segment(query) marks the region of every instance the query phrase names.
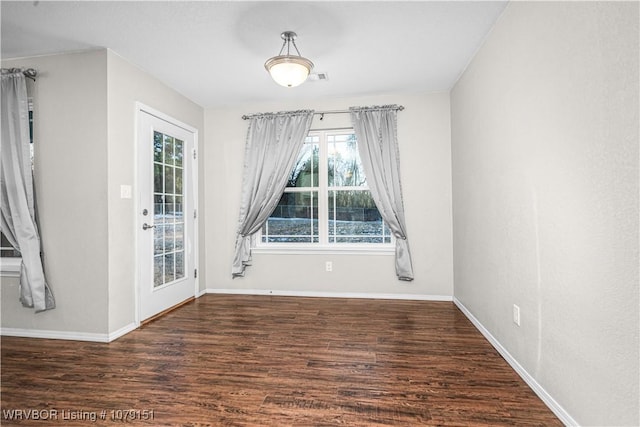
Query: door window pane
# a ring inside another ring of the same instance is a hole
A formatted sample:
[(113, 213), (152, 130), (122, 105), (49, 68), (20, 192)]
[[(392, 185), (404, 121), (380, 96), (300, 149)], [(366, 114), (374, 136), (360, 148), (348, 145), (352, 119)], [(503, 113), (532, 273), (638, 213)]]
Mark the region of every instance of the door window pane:
[(180, 250), (184, 249), (184, 224), (182, 223), (176, 223), (175, 228), (175, 248), (176, 250)]
[(175, 280), (180, 279), (185, 277), (184, 251), (180, 251), (182, 252), (176, 252), (175, 257)]
[(159, 224), (164, 223), (164, 196), (157, 194), (155, 195), (154, 196), (154, 224)]
[(171, 223), (164, 226), (164, 241), (163, 252), (168, 253), (173, 251), (175, 247), (175, 225)]
[(175, 194), (178, 195), (182, 195), (183, 193), (183, 169), (179, 168), (175, 168)]
[(169, 165), (173, 165), (174, 163), (174, 140), (171, 136), (165, 135), (164, 140), (164, 163)]
[(165, 166), (164, 169), (164, 180), (165, 184), (164, 191), (167, 194), (173, 194), (174, 192), (174, 168), (173, 168), (169, 166)]
[(163, 202), (164, 210), (164, 218), (165, 222), (169, 222), (173, 221), (174, 215), (174, 196), (169, 195), (165, 195), (164, 197), (163, 195), (164, 203)]
[(171, 253), (164, 256), (164, 282), (167, 283), (172, 282), (175, 278), (174, 267), (175, 269), (174, 259), (174, 255), (175, 254)]
[(162, 164), (154, 163), (154, 192), (157, 193), (162, 193), (163, 191), (163, 186), (164, 182), (163, 175), (162, 170), (163, 172), (163, 168)]
[(162, 163), (163, 161), (163, 134), (159, 132), (155, 131), (157, 132), (154, 132), (154, 162)]
[(174, 151), (175, 165), (178, 167), (182, 167), (183, 163), (183, 151), (184, 145), (182, 140), (176, 139), (175, 140)]
[(153, 229), (154, 237), (154, 255), (163, 254), (164, 252), (164, 225), (160, 225), (156, 224), (155, 228)]
[(164, 282), (164, 258), (163, 254), (158, 256), (154, 256), (154, 287), (162, 286)]
[(174, 217), (176, 221), (181, 221), (183, 216), (183, 197), (179, 196), (175, 196), (173, 199), (175, 203), (174, 204), (173, 213), (174, 211)]

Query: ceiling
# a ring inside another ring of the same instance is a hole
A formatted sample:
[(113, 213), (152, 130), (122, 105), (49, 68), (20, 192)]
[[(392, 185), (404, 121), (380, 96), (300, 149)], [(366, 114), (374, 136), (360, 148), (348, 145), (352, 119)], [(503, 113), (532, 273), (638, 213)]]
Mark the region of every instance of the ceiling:
[[(4, 1), (0, 2), (1, 22), (1, 57), (5, 59), (99, 48), (108, 48), (205, 108), (281, 100), (330, 98), (400, 92), (428, 92), (447, 91), (453, 86), (506, 6), (506, 1), (313, 1), (255, 1), (65, 1)], [(282, 42), (279, 34), (287, 29), (298, 33), (297, 44), (301, 54), (315, 62), (315, 72), (328, 73), (328, 81), (309, 81), (296, 88), (282, 88), (272, 81), (263, 66), (265, 61), (279, 52)]]

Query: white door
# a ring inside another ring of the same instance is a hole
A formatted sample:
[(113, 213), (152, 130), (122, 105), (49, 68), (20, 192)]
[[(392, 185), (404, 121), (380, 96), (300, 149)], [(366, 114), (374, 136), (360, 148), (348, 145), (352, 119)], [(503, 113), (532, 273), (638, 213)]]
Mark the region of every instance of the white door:
[(197, 268), (196, 215), (196, 160), (196, 140), (197, 134), (195, 130), (147, 107), (140, 106), (138, 110), (138, 177), (137, 230), (138, 252), (138, 294), (139, 310), (138, 320), (142, 321), (195, 296)]

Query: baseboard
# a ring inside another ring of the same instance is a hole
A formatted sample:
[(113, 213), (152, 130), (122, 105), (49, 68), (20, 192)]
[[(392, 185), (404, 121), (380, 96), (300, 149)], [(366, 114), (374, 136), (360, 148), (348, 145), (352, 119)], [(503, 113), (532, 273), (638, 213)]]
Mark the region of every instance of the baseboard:
[(109, 342), (113, 341), (122, 336), (138, 328), (138, 325), (133, 322), (123, 327), (118, 330), (108, 334), (108, 342)]
[(458, 299), (454, 297), (453, 302), (502, 356), (516, 372), (563, 423), (568, 426), (577, 426), (579, 425), (570, 415), (526, 370), (501, 344), (482, 324)]
[(263, 290), (265, 289), (217, 289), (207, 288), (204, 293), (213, 294), (226, 294), (249, 295), (291, 296), (302, 297), (344, 298), (365, 299), (386, 299), (409, 300), (440, 301), (446, 301), (450, 302), (453, 300), (452, 296), (440, 295), (407, 294), (365, 293), (349, 293), (331, 292), (309, 291)]
[(14, 328), (2, 328), (0, 331), (0, 335), (7, 336), (31, 338), (54, 339), (80, 341), (103, 342), (109, 342), (109, 335), (107, 334), (76, 332), (53, 331), (47, 330), (37, 330)]
[(137, 328), (134, 322), (116, 331), (108, 334), (77, 332), (56, 331), (46, 330), (38, 330), (15, 328), (0, 328), (0, 335), (5, 336), (33, 338), (80, 341), (99, 342), (108, 343), (132, 331)]

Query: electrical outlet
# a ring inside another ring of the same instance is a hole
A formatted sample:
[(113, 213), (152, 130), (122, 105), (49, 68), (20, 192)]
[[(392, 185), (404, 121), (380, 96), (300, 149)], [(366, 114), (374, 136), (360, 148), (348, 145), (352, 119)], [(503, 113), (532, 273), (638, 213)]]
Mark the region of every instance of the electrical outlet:
[(520, 308), (518, 305), (514, 304), (513, 307), (513, 322), (518, 326), (520, 326)]
[(332, 272), (332, 263), (331, 261), (327, 261), (325, 264), (325, 268), (327, 272)]

